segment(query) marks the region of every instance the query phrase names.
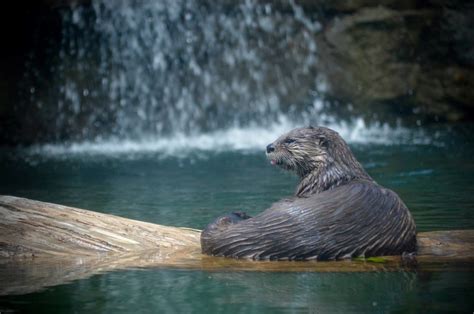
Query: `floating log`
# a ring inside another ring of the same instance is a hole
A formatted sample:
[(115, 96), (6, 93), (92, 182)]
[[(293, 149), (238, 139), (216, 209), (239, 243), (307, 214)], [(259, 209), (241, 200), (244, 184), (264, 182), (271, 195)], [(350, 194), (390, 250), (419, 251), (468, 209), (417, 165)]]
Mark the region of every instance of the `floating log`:
[[(200, 230), (159, 225), (86, 210), (10, 196), (0, 196), (0, 281), (10, 283), (6, 285), (0, 285), (0, 294), (13, 294), (33, 292), (45, 287), (60, 284), (80, 278), (85, 278), (97, 273), (120, 269), (157, 267), (206, 270), (289, 271), (345, 272), (353, 272), (398, 270), (402, 267), (408, 267), (400, 257), (388, 257), (361, 260), (324, 262), (283, 262), (238, 260), (205, 256), (200, 253)], [(474, 260), (474, 230), (423, 232), (418, 234), (418, 251), (416, 267), (423, 270), (473, 270)]]

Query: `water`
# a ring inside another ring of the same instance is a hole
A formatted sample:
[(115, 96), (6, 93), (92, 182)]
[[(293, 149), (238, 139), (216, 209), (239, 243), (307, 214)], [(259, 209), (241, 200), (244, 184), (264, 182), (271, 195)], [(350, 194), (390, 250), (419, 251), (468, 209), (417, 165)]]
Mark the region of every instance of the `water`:
[(429, 273), (419, 274), (398, 272), (353, 274), (337, 273), (277, 273), (257, 273), (221, 272), (209, 273), (165, 270), (157, 271), (134, 271), (112, 273), (76, 282), (70, 285), (54, 287), (45, 292), (19, 297), (11, 297), (1, 302), (0, 308), (14, 308), (36, 313), (86, 313), (90, 312), (99, 313), (253, 313), (425, 313), (450, 312), (467, 313), (472, 312), (473, 284), (469, 273)]
[[(243, 148), (197, 149), (164, 151), (144, 149), (118, 152), (109, 148), (74, 151), (65, 146), (39, 147), (2, 152), (0, 167), (0, 194), (9, 194), (89, 209), (161, 224), (202, 228), (217, 215), (234, 210), (244, 210), (253, 215), (263, 210), (273, 202), (292, 193), (297, 181), (291, 174), (273, 168), (266, 160), (262, 149)], [(415, 272), (349, 273), (270, 273), (185, 271), (161, 269), (119, 271), (95, 276), (27, 295), (0, 297), (0, 309), (11, 309), (29, 312), (152, 312), (303, 312), (342, 313), (353, 312), (374, 313), (397, 312), (470, 312), (474, 307), (472, 273), (446, 271), (438, 273)], [(427, 144), (383, 144), (368, 142), (350, 141), (356, 156), (379, 183), (395, 190), (404, 200), (413, 214), (419, 231), (450, 229), (474, 229), (474, 174), (472, 125), (453, 129), (433, 128), (424, 130), (427, 137), (438, 132), (437, 140)]]

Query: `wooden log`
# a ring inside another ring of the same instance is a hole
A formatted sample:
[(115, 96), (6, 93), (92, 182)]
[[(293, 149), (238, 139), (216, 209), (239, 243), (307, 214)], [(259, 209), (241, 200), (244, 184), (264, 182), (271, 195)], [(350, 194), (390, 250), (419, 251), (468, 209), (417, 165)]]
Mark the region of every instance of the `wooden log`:
[(72, 256), (95, 256), (99, 254), (110, 254), (156, 250), (158, 249), (164, 254), (170, 254), (182, 248), (198, 250), (199, 244), (200, 231), (194, 229), (170, 227), (148, 223), (96, 212), (9, 196), (0, 196), (0, 256), (9, 257)]
[(354, 272), (386, 270), (398, 270), (402, 267), (416, 267), (423, 270), (473, 270), (474, 260), (474, 230), (425, 232), (418, 234), (418, 253), (416, 266), (405, 264), (400, 257), (386, 257), (375, 259), (329, 262), (278, 262), (238, 260), (205, 256), (200, 253), (200, 230), (165, 226), (59, 205), (10, 196), (0, 196), (0, 281), (10, 283), (6, 285), (0, 285), (0, 294), (11, 294), (32, 292), (47, 286), (56, 285), (102, 272), (128, 268), (161, 267), (209, 270), (282, 271)]

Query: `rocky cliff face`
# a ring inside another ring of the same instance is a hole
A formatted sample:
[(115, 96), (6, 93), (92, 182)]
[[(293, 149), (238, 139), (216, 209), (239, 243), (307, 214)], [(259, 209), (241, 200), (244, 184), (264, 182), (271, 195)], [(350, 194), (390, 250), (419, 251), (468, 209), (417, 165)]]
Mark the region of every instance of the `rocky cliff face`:
[[(355, 108), (360, 110), (391, 111), (397, 113), (418, 113), (423, 120), (448, 121), (472, 120), (474, 111), (474, 4), (465, 3), (460, 1), (434, 1), (428, 2), (400, 1), (321, 1), (319, 8), (324, 10), (318, 14), (323, 22), (323, 29), (318, 36), (319, 60), (319, 74), (323, 75), (328, 85), (326, 95), (353, 104)], [(302, 5), (315, 10), (315, 3), (309, 5), (303, 1)]]

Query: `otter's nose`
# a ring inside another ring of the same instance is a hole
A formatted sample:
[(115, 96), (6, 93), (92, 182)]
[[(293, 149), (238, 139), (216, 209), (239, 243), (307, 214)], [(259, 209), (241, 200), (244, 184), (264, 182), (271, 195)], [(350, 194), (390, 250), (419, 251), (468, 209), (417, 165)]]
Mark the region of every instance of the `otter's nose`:
[(273, 145), (274, 144), (270, 144), (268, 145), (267, 145), (266, 149), (267, 153), (270, 153), (274, 151), (275, 149)]

